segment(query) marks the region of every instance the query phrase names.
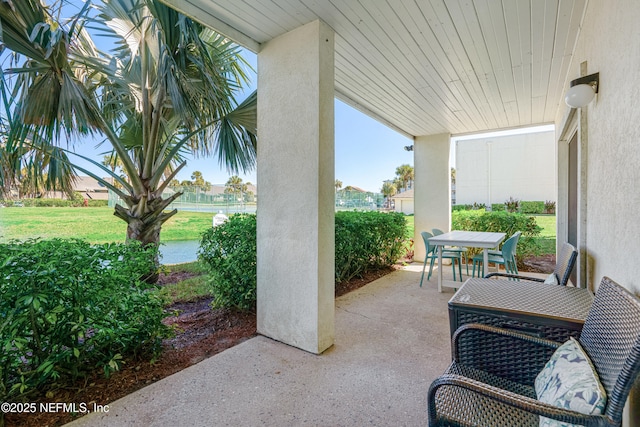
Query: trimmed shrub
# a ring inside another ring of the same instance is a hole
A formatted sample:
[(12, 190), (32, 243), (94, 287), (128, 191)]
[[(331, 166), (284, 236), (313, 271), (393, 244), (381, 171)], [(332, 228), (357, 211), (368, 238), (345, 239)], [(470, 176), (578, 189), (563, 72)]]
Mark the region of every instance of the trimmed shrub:
[(452, 205), (451, 210), (452, 208), (452, 212), (466, 210), (470, 210), (472, 206), (470, 205), (462, 204), (464, 205)]
[(491, 207), (491, 211), (496, 212), (505, 211), (506, 209), (505, 205), (503, 204), (492, 204)]
[(541, 214), (545, 213), (545, 203), (542, 201), (520, 201), (520, 212), (524, 214)]
[[(210, 229), (203, 234), (198, 252), (199, 259), (207, 265), (211, 276), (211, 284), (215, 307), (233, 307), (246, 310), (255, 308), (257, 275), (256, 268), (257, 255), (256, 232), (256, 215), (241, 214), (232, 216), (223, 224)], [(389, 213), (344, 211), (335, 213), (335, 279), (336, 283), (360, 276), (366, 272), (394, 264), (407, 250), (405, 238), (406, 220), (402, 213)]]
[(212, 228), (203, 233), (198, 254), (199, 259), (207, 265), (210, 275), (210, 283), (214, 298), (212, 305), (216, 307), (233, 307), (243, 310), (254, 309), (256, 301), (257, 266), (257, 241), (256, 232), (257, 226), (256, 215), (250, 214), (242, 214), (238, 215), (231, 215), (227, 221), (222, 224)]
[[(502, 211), (498, 212), (471, 211), (452, 212), (452, 229), (474, 231), (503, 232), (508, 237), (517, 231), (521, 231), (522, 235), (519, 240), (517, 248), (517, 260), (520, 266), (523, 260), (526, 256), (533, 255), (537, 253), (538, 248), (535, 237), (540, 235), (541, 228), (537, 225), (534, 217), (529, 216), (517, 213), (511, 213)], [(468, 248), (471, 256), (480, 252), (479, 248)]]
[(45, 241), (33, 240), (0, 245), (0, 311), (3, 321), (0, 330), (0, 341), (2, 348), (0, 355), (0, 394), (3, 401), (24, 398), (37, 389), (41, 389), (63, 380), (86, 376), (96, 368), (102, 369), (107, 376), (119, 367), (123, 358), (130, 355), (160, 351), (162, 338), (168, 336), (169, 330), (162, 322), (164, 313), (161, 300), (139, 279), (153, 267), (156, 249), (143, 249), (138, 243), (94, 245), (78, 240), (53, 239)]
[(393, 265), (403, 254), (406, 249), (404, 237), (406, 222), (404, 215), (400, 213), (384, 213), (372, 211), (370, 212), (337, 212), (335, 219), (335, 261), (336, 283), (349, 280), (354, 277), (361, 277), (365, 272)]
[[(73, 199), (38, 198), (23, 199), (18, 201), (8, 200), (0, 200), (0, 205), (7, 207), (13, 207), (17, 204), (24, 207), (84, 207), (84, 200), (80, 193), (75, 192)], [(103, 207), (108, 206), (108, 200), (103, 200), (87, 199), (87, 207)]]

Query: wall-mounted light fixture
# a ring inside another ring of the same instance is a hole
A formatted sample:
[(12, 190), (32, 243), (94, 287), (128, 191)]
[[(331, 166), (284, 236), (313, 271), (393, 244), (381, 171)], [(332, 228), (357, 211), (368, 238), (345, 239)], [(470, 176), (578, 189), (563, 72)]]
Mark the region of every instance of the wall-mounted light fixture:
[(578, 78), (570, 82), (570, 87), (565, 96), (565, 101), (568, 106), (574, 108), (582, 108), (589, 104), (593, 99), (596, 93), (598, 93), (599, 83), (599, 73), (595, 73), (590, 75)]
[(413, 151), (413, 147), (414, 149), (413, 145), (408, 145), (410, 146), (404, 146), (404, 150), (409, 151)]

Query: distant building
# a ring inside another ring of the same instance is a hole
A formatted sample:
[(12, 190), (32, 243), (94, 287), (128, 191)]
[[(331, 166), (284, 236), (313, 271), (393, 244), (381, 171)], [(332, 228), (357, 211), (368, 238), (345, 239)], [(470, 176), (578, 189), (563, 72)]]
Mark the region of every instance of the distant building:
[[(97, 200), (108, 200), (108, 189), (92, 177), (86, 176), (78, 176), (74, 183), (73, 191), (80, 193), (83, 198)], [(44, 194), (43, 198), (53, 199), (51, 198), (61, 199), (65, 199), (67, 198), (65, 193), (57, 191), (52, 191)], [(112, 183), (114, 178), (102, 178), (107, 182)]]
[(403, 213), (406, 215), (410, 215), (414, 214), (414, 189), (410, 189), (397, 194), (391, 198), (395, 205), (395, 211)]
[(555, 201), (557, 188), (556, 184), (555, 131), (533, 133), (456, 141), (456, 169), (455, 200), (457, 205), (478, 203), (487, 205), (503, 203), (511, 197), (523, 201)]

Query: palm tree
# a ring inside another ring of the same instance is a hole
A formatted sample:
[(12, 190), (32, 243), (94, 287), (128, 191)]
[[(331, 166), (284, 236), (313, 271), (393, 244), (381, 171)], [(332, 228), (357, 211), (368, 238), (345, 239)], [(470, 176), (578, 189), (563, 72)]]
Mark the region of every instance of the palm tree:
[(193, 180), (193, 184), (196, 186), (203, 186), (205, 185), (205, 181), (203, 177), (202, 172), (198, 171), (194, 171), (191, 175), (191, 179)]
[[(121, 185), (121, 189), (77, 165), (74, 169), (92, 176), (119, 196), (125, 205), (116, 205), (114, 214), (127, 223), (127, 238), (158, 246), (162, 224), (178, 211), (164, 211), (181, 193), (163, 199), (162, 193), (186, 164), (182, 156), (186, 152), (201, 155), (217, 154), (221, 164), (231, 171), (248, 171), (254, 167), (256, 151), (256, 92), (238, 106), (234, 99), (235, 92), (247, 81), (239, 48), (230, 41), (155, 0), (105, 0), (96, 7), (96, 18), (88, 18), (89, 2), (67, 22), (56, 18), (59, 11), (48, 7), (40, 0), (21, 0), (0, 4), (1, 43), (15, 54), (10, 69), (4, 70), (4, 75), (11, 75), (11, 93), (16, 99), (5, 149), (13, 153), (25, 148), (50, 155), (57, 154), (56, 160), (63, 160), (61, 144), (84, 135), (102, 135), (122, 164), (127, 181), (102, 164), (92, 162)], [(117, 40), (115, 49), (110, 53), (98, 51), (85, 28), (90, 21), (98, 28), (99, 33)], [(48, 168), (49, 182), (68, 183), (59, 179), (70, 171)]]
[(231, 176), (225, 184), (225, 188), (224, 192), (229, 195), (233, 195), (233, 205), (239, 200), (241, 205), (244, 200), (244, 193), (246, 193), (248, 188), (247, 183), (244, 183), (242, 179), (238, 176)]
[(390, 208), (390, 197), (391, 197), (397, 193), (397, 190), (395, 184), (390, 181), (385, 181), (381, 189), (381, 192), (384, 196), (386, 200), (385, 205)]
[(396, 194), (397, 190), (395, 185), (391, 182), (389, 181), (385, 181), (381, 189), (381, 193), (387, 198), (392, 196)]
[[(25, 186), (23, 181), (28, 179), (29, 185), (40, 190), (49, 191), (60, 187), (71, 198), (74, 178), (72, 171), (67, 162), (68, 158), (63, 150), (52, 146), (46, 150), (35, 150), (25, 146), (15, 147), (7, 143), (10, 132), (12, 119), (11, 100), (4, 83), (4, 76), (0, 71), (0, 95), (3, 112), (0, 116), (0, 197), (13, 198), (13, 191), (19, 193)], [(50, 169), (53, 173), (49, 174)]]
[(225, 193), (229, 194), (233, 194), (236, 196), (243, 193), (247, 191), (247, 184), (242, 182), (244, 181), (238, 176), (233, 175), (228, 180), (225, 184)]
[(402, 188), (406, 190), (411, 188), (412, 183), (414, 179), (414, 168), (408, 164), (404, 164), (396, 168), (396, 175), (398, 179), (402, 184)]
[(336, 179), (335, 181), (335, 185), (336, 191), (337, 192), (342, 188), (343, 184), (341, 180)]

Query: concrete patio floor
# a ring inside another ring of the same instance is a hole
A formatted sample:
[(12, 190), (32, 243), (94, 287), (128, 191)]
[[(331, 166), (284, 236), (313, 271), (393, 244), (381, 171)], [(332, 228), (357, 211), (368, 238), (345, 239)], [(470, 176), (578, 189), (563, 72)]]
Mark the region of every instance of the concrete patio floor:
[[(262, 336), (258, 336), (110, 404), (108, 413), (92, 413), (75, 421), (67, 426), (290, 426), (417, 426), (426, 425), (426, 393), (431, 382), (444, 371), (450, 360), (449, 329), (447, 303), (454, 293), (452, 288), (438, 294), (436, 275), (419, 287), (422, 264), (412, 264), (348, 294), (336, 299), (336, 336), (334, 346), (321, 355), (314, 355)], [(446, 277), (452, 273), (447, 265), (444, 271)]]

